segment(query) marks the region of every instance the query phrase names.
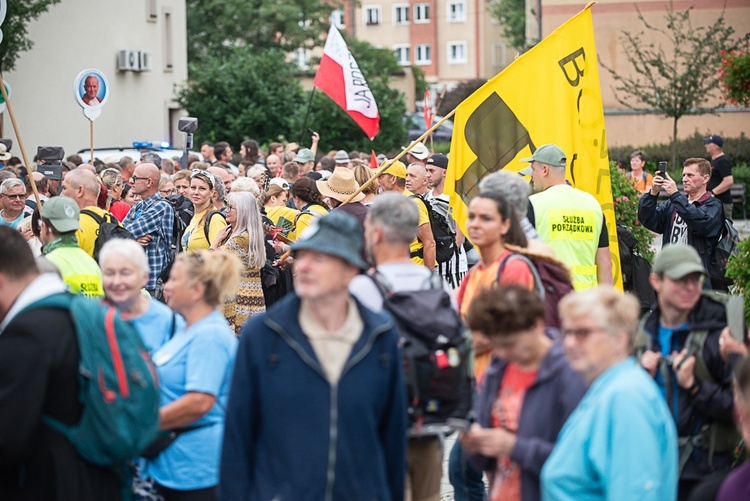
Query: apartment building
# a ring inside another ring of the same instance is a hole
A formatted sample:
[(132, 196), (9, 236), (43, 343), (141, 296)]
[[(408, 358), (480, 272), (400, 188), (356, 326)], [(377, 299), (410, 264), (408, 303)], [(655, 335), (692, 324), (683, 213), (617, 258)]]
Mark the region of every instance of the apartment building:
[(515, 52), (507, 46), (501, 34), (501, 27), (491, 19), (488, 9), (489, 3), (485, 0), (362, 0), (358, 2), (346, 0), (342, 8), (334, 12), (333, 19), (338, 28), (349, 36), (366, 41), (376, 46), (391, 48), (402, 66), (416, 66), (423, 71), (430, 86), (438, 90), (446, 86), (450, 88), (463, 81), (476, 78), (491, 78), (511, 62)]

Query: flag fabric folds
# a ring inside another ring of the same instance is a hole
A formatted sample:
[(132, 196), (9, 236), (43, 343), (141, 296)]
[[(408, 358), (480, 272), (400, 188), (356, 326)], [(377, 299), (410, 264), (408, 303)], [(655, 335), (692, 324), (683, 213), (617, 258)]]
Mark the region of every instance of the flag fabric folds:
[(602, 207), (607, 223), (616, 286), (622, 287), (614, 210), (612, 197), (608, 155), (591, 9), (591, 4), (553, 32), (461, 103), (456, 109), (448, 170), (446, 176), (445, 193), (450, 196), (454, 216), (465, 234), (469, 200), (478, 193), (478, 184), (485, 175), (502, 169), (517, 172), (526, 167), (519, 159), (531, 156), (538, 146), (549, 143), (557, 144), (566, 153), (568, 161), (566, 176), (572, 185), (595, 196)]
[(354, 58), (348, 48), (345, 41), (335, 26), (331, 25), (321, 61), (314, 79), (314, 85), (327, 95), (353, 119), (371, 140), (378, 134), (380, 119), (377, 105), (370, 89)]

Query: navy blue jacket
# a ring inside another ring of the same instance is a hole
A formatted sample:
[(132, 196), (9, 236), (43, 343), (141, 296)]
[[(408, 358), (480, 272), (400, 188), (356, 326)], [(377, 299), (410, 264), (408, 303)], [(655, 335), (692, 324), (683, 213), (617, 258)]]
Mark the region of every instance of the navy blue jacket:
[(357, 303), (364, 325), (362, 336), (354, 345), (336, 386), (330, 385), (310, 343), (297, 322), (301, 299), (291, 293), (263, 315), (252, 318), (243, 329), (236, 360), (228, 405), (220, 472), (219, 499), (226, 500), (399, 500), (404, 496), (407, 415), (400, 353), (397, 344), (398, 335), (389, 316), (371, 311)]
[[(521, 500), (526, 501), (535, 501), (541, 499), (539, 479), (542, 467), (552, 451), (559, 433), (568, 417), (577, 406), (587, 390), (587, 386), (582, 377), (570, 368), (560, 342), (555, 342), (541, 363), (535, 380), (525, 393), (518, 425), (516, 443), (510, 455), (511, 460), (521, 467)], [(478, 424), (485, 428), (491, 428), (491, 411), (501, 385), (507, 361), (494, 357), (486, 373), (479, 399), (476, 407)], [(494, 474), (496, 463), (495, 458), (476, 456), (472, 459), (476, 465), (487, 471), (490, 476)]]

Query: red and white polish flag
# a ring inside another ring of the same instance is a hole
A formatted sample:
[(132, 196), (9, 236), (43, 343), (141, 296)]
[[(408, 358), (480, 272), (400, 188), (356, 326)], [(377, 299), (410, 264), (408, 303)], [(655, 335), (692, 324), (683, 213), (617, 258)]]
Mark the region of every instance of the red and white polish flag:
[(371, 141), (378, 134), (380, 118), (377, 105), (373, 95), (364, 77), (341, 35), (334, 25), (331, 25), (321, 61), (314, 80), (314, 85), (327, 95), (345, 111), (357, 123)]

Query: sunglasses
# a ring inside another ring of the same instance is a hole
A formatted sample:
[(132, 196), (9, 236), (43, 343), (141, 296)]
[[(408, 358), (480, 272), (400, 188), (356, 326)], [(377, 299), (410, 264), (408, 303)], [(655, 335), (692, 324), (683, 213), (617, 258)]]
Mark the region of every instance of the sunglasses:
[(215, 186), (212, 174), (208, 172), (198, 169), (194, 169), (191, 174), (190, 180), (196, 178), (194, 177), (199, 177), (208, 183), (213, 190)]
[(24, 194), (2, 194), (2, 196), (9, 198), (7, 199), (16, 200), (22, 200), (26, 198), (26, 195)]

